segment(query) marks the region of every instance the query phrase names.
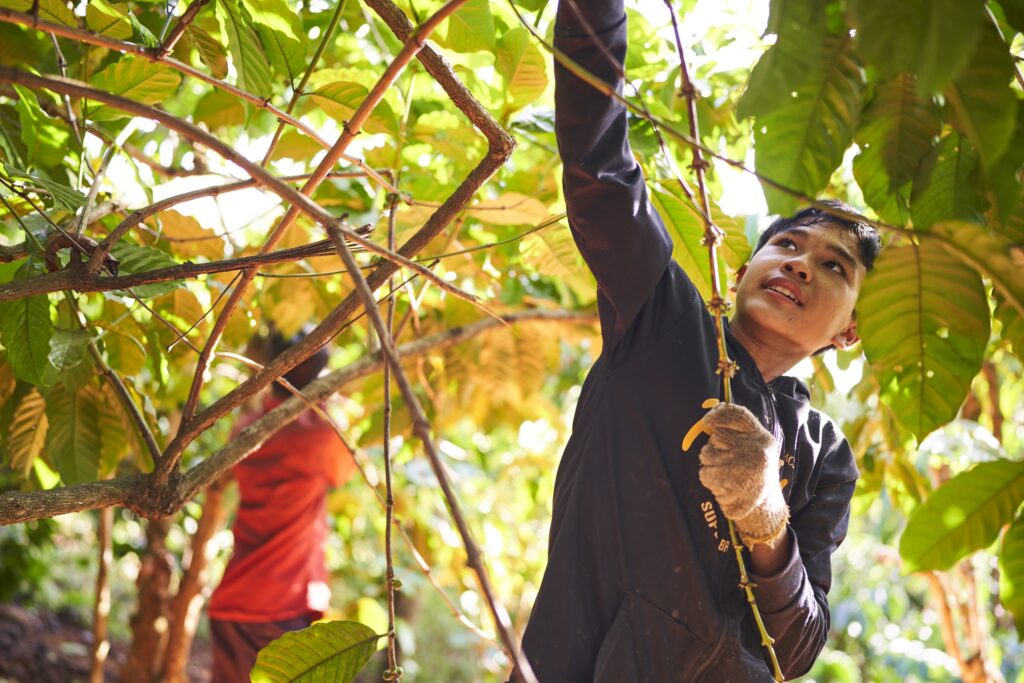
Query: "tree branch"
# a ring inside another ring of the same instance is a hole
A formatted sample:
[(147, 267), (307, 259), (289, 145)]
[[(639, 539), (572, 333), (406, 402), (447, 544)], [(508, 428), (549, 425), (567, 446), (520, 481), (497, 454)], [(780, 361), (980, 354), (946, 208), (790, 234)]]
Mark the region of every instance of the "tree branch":
[[(288, 424), (308, 408), (302, 399), (290, 398), (245, 429), (222, 448), (182, 476), (177, 487), (161, 496), (149, 494), (148, 475), (136, 475), (34, 492), (8, 491), (0, 494), (0, 526), (115, 505), (127, 507), (146, 517), (157, 517), (173, 514), (227, 470), (257, 448), (276, 431)], [(398, 352), (404, 357), (412, 357), (446, 348), (482, 334), (499, 325), (532, 322), (591, 325), (596, 322), (596, 314), (592, 312), (530, 310), (504, 316), (502, 322), (488, 318), (466, 326), (454, 328), (398, 347)], [(350, 382), (380, 370), (384, 362), (379, 353), (367, 356), (308, 385), (302, 393), (311, 401), (324, 401)]]

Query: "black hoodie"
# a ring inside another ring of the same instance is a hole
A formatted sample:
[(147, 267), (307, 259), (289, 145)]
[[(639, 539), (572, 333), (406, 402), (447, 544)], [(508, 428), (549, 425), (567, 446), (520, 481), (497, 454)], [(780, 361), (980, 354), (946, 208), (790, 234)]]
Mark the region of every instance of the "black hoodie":
[[(748, 683), (773, 679), (743, 592), (725, 518), (698, 478), (699, 451), (707, 439), (695, 425), (721, 395), (714, 324), (690, 279), (671, 258), (672, 242), (647, 197), (643, 176), (629, 149), (625, 108), (556, 64), (556, 126), (570, 226), (580, 251), (596, 277), (604, 348), (586, 379), (556, 482), (547, 569), (522, 644), (540, 683), (609, 683), (699, 681)], [(845, 537), (857, 469), (849, 445), (833, 422), (809, 406), (809, 392), (799, 380), (783, 376), (766, 385), (746, 349), (727, 333), (729, 355), (741, 366), (733, 382), (734, 400), (750, 409), (781, 444), (780, 477), (791, 512), (789, 528), (793, 551), (785, 567), (773, 577), (754, 576), (756, 599), (787, 679), (807, 672), (825, 643), (829, 625), (830, 555)], [(622, 92), (621, 78), (562, 0), (555, 28), (555, 45), (569, 57)], [(626, 23), (621, 0), (576, 0), (591, 26), (621, 64), (626, 50)]]

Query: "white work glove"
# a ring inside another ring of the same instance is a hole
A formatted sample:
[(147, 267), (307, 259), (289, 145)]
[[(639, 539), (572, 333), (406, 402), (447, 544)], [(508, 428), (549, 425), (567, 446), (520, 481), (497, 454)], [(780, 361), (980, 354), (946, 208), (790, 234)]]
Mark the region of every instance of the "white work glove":
[(778, 470), (779, 447), (774, 438), (747, 408), (736, 404), (722, 403), (713, 407), (702, 420), (710, 437), (700, 453), (700, 479), (702, 484), (711, 491), (723, 513), (733, 522), (739, 535), (747, 547), (760, 543), (774, 545), (788, 522), (789, 510), (782, 493)]

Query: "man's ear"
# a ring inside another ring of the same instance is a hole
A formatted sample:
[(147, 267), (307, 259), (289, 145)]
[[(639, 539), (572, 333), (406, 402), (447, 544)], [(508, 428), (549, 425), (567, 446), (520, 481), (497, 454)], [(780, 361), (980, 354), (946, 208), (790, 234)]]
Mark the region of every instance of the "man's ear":
[(831, 343), (838, 349), (846, 349), (857, 343), (860, 339), (857, 333), (857, 322), (855, 314), (851, 316), (850, 324), (831, 339)]

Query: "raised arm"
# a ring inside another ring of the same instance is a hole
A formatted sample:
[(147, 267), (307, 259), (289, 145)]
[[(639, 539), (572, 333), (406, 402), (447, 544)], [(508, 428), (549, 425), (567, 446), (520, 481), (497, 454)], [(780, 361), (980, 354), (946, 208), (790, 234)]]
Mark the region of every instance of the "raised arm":
[[(555, 61), (556, 134), (564, 168), (563, 181), (570, 227), (583, 257), (597, 279), (603, 331), (607, 343), (617, 339), (634, 319), (671, 259), (672, 244), (662, 222), (648, 200), (643, 175), (632, 154), (627, 137), (627, 119), (625, 107), (584, 82)], [(555, 46), (570, 59), (622, 92), (621, 66), (626, 53), (626, 19), (622, 0), (560, 0), (555, 28)], [(597, 47), (586, 25), (607, 48)], [(618, 62), (612, 64), (609, 54)]]

